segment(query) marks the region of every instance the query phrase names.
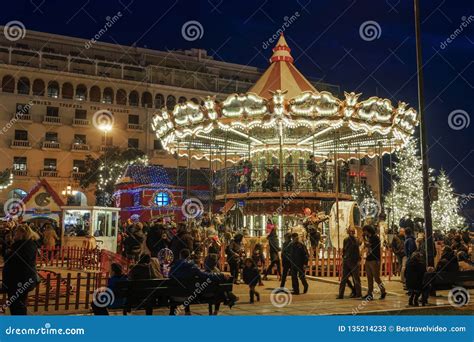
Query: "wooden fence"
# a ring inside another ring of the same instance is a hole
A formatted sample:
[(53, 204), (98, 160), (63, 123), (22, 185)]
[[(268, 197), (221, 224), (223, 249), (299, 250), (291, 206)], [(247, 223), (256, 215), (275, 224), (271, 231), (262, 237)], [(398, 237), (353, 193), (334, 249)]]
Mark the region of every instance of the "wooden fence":
[[(34, 290), (30, 292), (28, 299), (28, 310), (35, 313), (39, 312), (46, 313), (50, 312), (88, 310), (91, 304), (95, 290), (107, 285), (108, 274), (102, 273), (78, 273), (74, 275), (68, 272), (65, 277), (59, 273), (40, 271), (41, 280)], [(2, 308), (6, 309), (7, 296), (6, 293), (0, 293), (0, 303)]]

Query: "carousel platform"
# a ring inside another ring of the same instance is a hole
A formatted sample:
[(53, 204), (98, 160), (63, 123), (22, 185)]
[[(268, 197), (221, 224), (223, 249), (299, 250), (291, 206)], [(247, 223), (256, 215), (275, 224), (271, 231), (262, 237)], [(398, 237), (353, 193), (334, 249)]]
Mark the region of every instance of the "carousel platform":
[(301, 192), (297, 190), (287, 192), (289, 191), (262, 192), (257, 192), (235, 193), (217, 195), (215, 200), (251, 200), (255, 199), (264, 200), (266, 199), (271, 200), (278, 199), (282, 198), (285, 199), (291, 198), (292, 200), (297, 199), (320, 200), (336, 200), (337, 197), (340, 200), (352, 200), (352, 196), (348, 194), (339, 193), (337, 196), (335, 192), (311, 192), (307, 191)]

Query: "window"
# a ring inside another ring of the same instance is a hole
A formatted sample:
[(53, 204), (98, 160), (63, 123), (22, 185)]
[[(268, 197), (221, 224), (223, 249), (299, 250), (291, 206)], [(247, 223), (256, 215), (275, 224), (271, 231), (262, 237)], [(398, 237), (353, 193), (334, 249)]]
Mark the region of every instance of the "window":
[(27, 169), (27, 158), (25, 157), (14, 157), (13, 162), (13, 169), (19, 171), (26, 171)]
[(130, 124), (139, 125), (139, 116), (137, 115), (130, 114), (128, 117), (128, 123)]
[(167, 206), (170, 204), (170, 195), (166, 192), (160, 192), (156, 193), (154, 198), (153, 201), (158, 207), (162, 207)]
[(80, 134), (75, 134), (74, 137), (74, 143), (79, 144), (86, 144), (86, 135)]
[(45, 141), (50, 142), (57, 142), (58, 140), (58, 133), (54, 132), (46, 132), (45, 137)]
[(59, 115), (59, 108), (57, 107), (47, 107), (47, 116), (52, 117), (58, 117)]
[(154, 150), (162, 150), (163, 148), (161, 141), (162, 140), (154, 140)]
[(86, 120), (87, 118), (87, 111), (85, 110), (80, 109), (76, 109), (75, 112), (75, 119), (77, 119)]
[(56, 171), (57, 165), (57, 161), (56, 159), (46, 158), (44, 160), (44, 170), (51, 171)]
[(28, 131), (24, 130), (15, 130), (15, 140), (17, 140), (28, 141)]
[(139, 139), (135, 138), (129, 138), (128, 141), (128, 148), (137, 149), (139, 148)]
[(73, 160), (73, 169), (72, 167), (73, 172), (85, 172), (85, 161), (83, 160)]

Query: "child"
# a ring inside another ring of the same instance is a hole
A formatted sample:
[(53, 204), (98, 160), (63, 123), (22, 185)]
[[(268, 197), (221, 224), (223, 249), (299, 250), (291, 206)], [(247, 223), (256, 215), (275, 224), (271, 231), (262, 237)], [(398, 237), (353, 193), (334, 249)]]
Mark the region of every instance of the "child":
[(417, 306), (419, 305), (418, 301), (420, 296), (423, 289), (423, 281), (426, 270), (426, 266), (423, 260), (423, 255), (419, 252), (414, 252), (411, 256), (407, 263), (406, 268), (405, 274), (406, 278), (406, 284), (410, 295), (408, 304), (411, 306)]
[[(263, 248), (262, 244), (258, 243), (257, 243), (254, 248), (253, 252), (252, 253), (252, 259), (258, 268), (259, 270), (263, 270), (265, 266), (265, 258), (263, 254)], [(259, 286), (263, 286), (264, 285), (261, 279), (261, 277), (259, 281)]]
[(249, 285), (250, 303), (253, 304), (254, 302), (254, 296), (256, 296), (258, 302), (260, 299), (260, 295), (255, 289), (260, 280), (260, 273), (255, 263), (252, 258), (247, 258), (244, 263), (243, 274), (243, 279), (245, 283)]

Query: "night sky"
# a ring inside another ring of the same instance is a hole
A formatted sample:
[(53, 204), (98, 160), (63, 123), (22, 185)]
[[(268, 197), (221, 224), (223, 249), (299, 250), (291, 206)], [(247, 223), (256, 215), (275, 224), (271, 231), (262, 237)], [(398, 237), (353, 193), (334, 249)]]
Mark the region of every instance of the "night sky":
[[(28, 29), (89, 39), (105, 24), (107, 16), (113, 16), (119, 11), (124, 15), (99, 41), (163, 50), (203, 48), (215, 59), (266, 68), (272, 45), (265, 49), (264, 45), (290, 17), (296, 18), (284, 31), (297, 66), (303, 74), (340, 86), (341, 90), (362, 92), (361, 100), (374, 95), (391, 99), (395, 105), (400, 99), (417, 108), (417, 93), (413, 2), (409, 0), (372, 0), (356, 1), (352, 0), (244, 1), (213, 0), (193, 1), (146, 1), (142, 0), (82, 1), (17, 0), (2, 3), (1, 24), (14, 20), (20, 20)], [(470, 0), (448, 1), (422, 0), (422, 34), (425, 86), (427, 127), (429, 137), (430, 168), (447, 170), (458, 193), (473, 194), (474, 157), (472, 140), (474, 123), (467, 124), (474, 112), (473, 92), (474, 78), (474, 2)], [(191, 20), (197, 20), (203, 28), (202, 38), (192, 41), (184, 40), (181, 30), (183, 24)], [(360, 35), (360, 26), (371, 20), (380, 27), (375, 37)], [(474, 198), (464, 209), (469, 208), (471, 222), (473, 219)], [(462, 120), (449, 124), (448, 117), (455, 110), (453, 116)], [(454, 38), (449, 44), (445, 42), (452, 34)]]

